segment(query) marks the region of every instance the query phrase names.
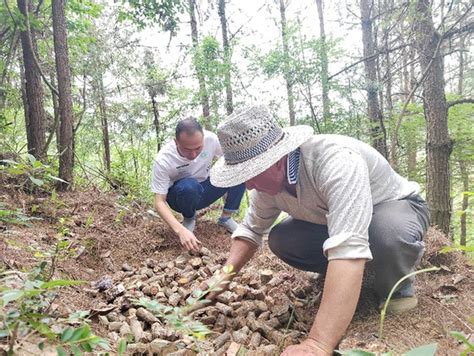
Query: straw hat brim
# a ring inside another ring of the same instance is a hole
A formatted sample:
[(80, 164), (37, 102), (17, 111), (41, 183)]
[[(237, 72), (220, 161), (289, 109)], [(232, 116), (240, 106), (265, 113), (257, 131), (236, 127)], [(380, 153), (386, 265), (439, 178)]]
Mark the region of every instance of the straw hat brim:
[(225, 188), (235, 186), (245, 182), (255, 177), (270, 167), (284, 156), (297, 148), (313, 136), (313, 130), (310, 126), (301, 125), (283, 128), (284, 134), (283, 138), (276, 144), (264, 152), (257, 156), (241, 163), (230, 165), (226, 163), (223, 156), (215, 163), (210, 172), (210, 181), (213, 186)]

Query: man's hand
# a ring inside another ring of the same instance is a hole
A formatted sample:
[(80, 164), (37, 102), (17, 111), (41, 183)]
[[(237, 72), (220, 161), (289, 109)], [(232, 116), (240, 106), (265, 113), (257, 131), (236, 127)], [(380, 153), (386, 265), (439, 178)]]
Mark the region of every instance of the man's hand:
[(178, 235), (181, 244), (186, 250), (195, 252), (199, 252), (201, 243), (195, 236), (192, 232), (183, 227), (179, 230)]
[[(206, 295), (205, 299), (212, 301), (216, 299), (218, 295), (229, 289), (229, 285), (233, 278), (235, 274), (234, 272), (227, 273), (224, 271), (222, 269), (219, 275), (215, 275), (207, 280), (201, 283), (202, 284), (198, 288), (204, 291), (211, 287), (212, 287), (213, 291)], [(233, 267), (230, 269), (233, 270)]]
[(308, 338), (299, 344), (290, 346), (285, 349), (281, 356), (330, 356), (333, 354), (331, 350), (324, 346), (320, 344), (314, 339)]

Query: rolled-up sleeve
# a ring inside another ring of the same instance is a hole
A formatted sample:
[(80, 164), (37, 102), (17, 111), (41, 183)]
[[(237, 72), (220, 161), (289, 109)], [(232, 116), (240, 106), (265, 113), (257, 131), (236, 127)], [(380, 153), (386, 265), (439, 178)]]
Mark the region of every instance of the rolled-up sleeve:
[(322, 247), (328, 260), (341, 259), (373, 259), (369, 248), (368, 235), (368, 230), (372, 217), (373, 206), (370, 185), (368, 167), (360, 154), (347, 148), (343, 148), (330, 153), (316, 166), (314, 174), (321, 188), (321, 191), (327, 202), (328, 208), (327, 220), (329, 236)]
[(242, 238), (250, 241), (261, 247), (262, 245), (262, 236), (268, 233), (271, 227), (280, 214), (281, 210), (275, 207), (272, 201), (273, 199), (265, 194), (259, 193), (254, 190), (251, 193), (250, 205), (243, 221), (233, 233), (231, 238)]

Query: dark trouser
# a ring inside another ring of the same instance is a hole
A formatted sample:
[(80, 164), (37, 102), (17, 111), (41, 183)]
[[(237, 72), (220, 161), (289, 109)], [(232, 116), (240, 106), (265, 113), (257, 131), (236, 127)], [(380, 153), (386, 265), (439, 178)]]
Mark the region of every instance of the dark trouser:
[[(424, 246), (422, 239), (429, 226), (429, 211), (424, 200), (417, 196), (413, 196), (406, 199), (381, 203), (374, 206), (372, 220), (369, 227), (369, 241), (373, 259), (368, 264), (368, 268), (375, 272), (375, 289), (379, 297), (383, 298), (387, 296), (393, 286), (400, 278), (413, 271), (419, 263), (423, 254)], [(279, 224), (273, 227), (269, 235), (269, 246), (273, 253), (288, 264), (301, 270), (325, 273), (329, 262), (323, 253), (323, 244), (328, 237), (328, 230), (326, 225), (320, 225), (287, 217)], [(397, 296), (413, 296), (412, 278), (401, 285), (398, 291)]]
[(195, 214), (196, 210), (199, 210), (209, 206), (227, 192), (227, 196), (224, 207), (224, 211), (229, 212), (234, 212), (238, 211), (245, 189), (245, 183), (240, 185), (228, 188), (219, 188), (212, 185), (209, 178), (200, 183), (194, 178), (184, 178), (177, 181), (169, 188), (167, 196), (167, 202), (172, 209), (182, 214), (187, 218), (192, 218)]

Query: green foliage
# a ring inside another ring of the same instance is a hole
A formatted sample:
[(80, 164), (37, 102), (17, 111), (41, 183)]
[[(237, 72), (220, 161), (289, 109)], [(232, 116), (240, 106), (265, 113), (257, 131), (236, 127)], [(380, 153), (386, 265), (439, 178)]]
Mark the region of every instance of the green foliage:
[(454, 331), (450, 333), (450, 334), (459, 341), (467, 348), (461, 352), (460, 356), (467, 356), (474, 352), (474, 343), (470, 341), (468, 337), (462, 333)]
[(4, 203), (0, 202), (0, 223), (19, 225), (30, 226), (29, 222), (33, 220), (41, 220), (41, 218), (33, 217), (28, 216), (22, 213), (21, 209), (17, 208), (18, 209), (12, 210), (6, 209)]
[[(51, 309), (52, 304), (57, 297), (59, 288), (84, 284), (84, 281), (62, 280), (51, 280), (45, 279), (47, 268), (47, 262), (43, 261), (38, 266), (27, 273), (16, 271), (7, 271), (2, 274), (0, 293), (0, 339), (5, 338), (8, 342), (10, 355), (24, 338), (29, 339), (35, 334), (43, 340), (37, 344), (39, 349), (44, 350), (45, 340), (56, 345), (58, 355), (71, 354), (65, 350), (69, 348), (74, 355), (80, 355), (84, 352), (91, 352), (98, 348), (108, 350), (109, 346), (105, 340), (93, 334), (88, 324), (83, 322), (89, 312), (79, 312), (71, 315), (67, 318), (61, 318), (56, 316)], [(81, 322), (83, 324), (78, 327), (72, 327), (67, 324)]]
[(144, 28), (152, 25), (157, 24), (165, 30), (175, 34), (178, 28), (178, 14), (183, 13), (186, 9), (186, 2), (182, 0), (165, 0), (161, 1), (153, 0), (122, 0), (122, 3), (125, 5), (119, 16), (119, 20), (123, 21), (128, 20), (133, 22), (140, 28)]
[(194, 290), (190, 297), (186, 301), (187, 305), (183, 307), (172, 307), (161, 304), (156, 301), (141, 297), (139, 301), (135, 300), (134, 303), (143, 306), (159, 317), (165, 320), (168, 325), (177, 331), (193, 338), (198, 341), (203, 339), (212, 332), (205, 325), (198, 321), (193, 320), (189, 314), (193, 311), (208, 304), (210, 301), (204, 298), (211, 292), (221, 291), (225, 285), (229, 283), (228, 277), (233, 274), (233, 266), (229, 265), (215, 272), (214, 276), (209, 280), (207, 289), (203, 290), (199, 289)]
[(381, 311), (380, 322), (379, 331), (379, 335), (378, 335), (380, 339), (383, 339), (383, 329), (387, 308), (394, 293), (398, 288), (402, 282), (403, 282), (409, 278), (418, 274), (423, 273), (435, 271), (437, 271), (441, 269), (438, 267), (430, 267), (432, 268), (428, 268), (412, 272), (399, 279), (395, 285), (392, 288), (386, 300), (383, 308)]
[(30, 192), (39, 190), (44, 192), (52, 190), (54, 185), (57, 181), (68, 183), (54, 175), (54, 170), (51, 166), (41, 162), (32, 155), (28, 154), (26, 159), (17, 162), (10, 160), (0, 160), (5, 164), (0, 166), (0, 172), (4, 175), (6, 180), (9, 181), (10, 185), (17, 189), (25, 190)]
[[(424, 346), (417, 347), (407, 352), (402, 354), (402, 356), (435, 356), (437, 348), (437, 343), (431, 343), (433, 344), (422, 345)], [(385, 353), (379, 354), (374, 353), (361, 350), (349, 350), (339, 351), (338, 349), (337, 353), (341, 355), (348, 356), (391, 356), (395, 354), (390, 351)]]

